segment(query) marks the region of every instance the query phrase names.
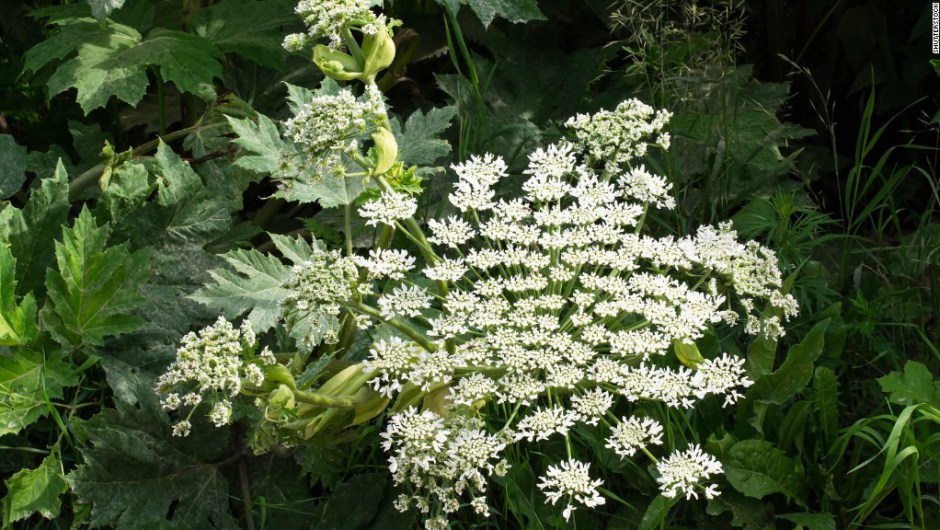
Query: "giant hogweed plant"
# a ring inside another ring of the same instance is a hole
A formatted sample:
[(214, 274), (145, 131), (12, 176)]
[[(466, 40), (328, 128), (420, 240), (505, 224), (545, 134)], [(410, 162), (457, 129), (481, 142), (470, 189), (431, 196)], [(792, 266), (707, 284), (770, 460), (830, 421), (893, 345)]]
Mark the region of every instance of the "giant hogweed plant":
[[(523, 453), (554, 441), (564, 445), (563, 455), (547, 464), (537, 482), (546, 502), (560, 507), (566, 521), (578, 507), (594, 508), (620, 498), (606, 487), (585, 448), (584, 432), (599, 439), (620, 458), (650, 466), (663, 498), (715, 498), (722, 465), (699, 445), (676, 434), (686, 429), (681, 417), (703, 400), (715, 399), (730, 407), (750, 384), (742, 357), (729, 352), (705, 358), (696, 343), (719, 330), (776, 340), (798, 308), (793, 296), (786, 294), (774, 251), (753, 241), (741, 242), (729, 223), (701, 227), (690, 237), (658, 236), (651, 213), (675, 207), (669, 182), (647, 170), (642, 161), (649, 151), (669, 149), (668, 113), (628, 99), (614, 109), (569, 118), (566, 138), (531, 153), (522, 175), (511, 175), (503, 159), (487, 154), (451, 166), (458, 179), (447, 197), (452, 212), (423, 224), (417, 215), (421, 180), (403, 157), (374, 78), (394, 60), (393, 21), (375, 13), (364, 0), (299, 3), (308, 32), (286, 37), (285, 46), (297, 50), (315, 41), (313, 60), (327, 77), (349, 84), (326, 83), (317, 93), (291, 88), (293, 115), (279, 128), (269, 120), (232, 120), (246, 167), (271, 173), (280, 183), (279, 195), (293, 199), (316, 197), (324, 207), (343, 206), (346, 244), (343, 250), (272, 234), (273, 243), (290, 265), (257, 251), (235, 251), (226, 257), (235, 270), (214, 271), (214, 282), (195, 294), (197, 299), (226, 312), (215, 324), (184, 337), (175, 360), (156, 384), (164, 407), (177, 415), (174, 435), (189, 436), (193, 414), (204, 414), (218, 427), (244, 417), (251, 425), (247, 442), (258, 453), (345, 438), (341, 433), (384, 416), (383, 446), (393, 480), (401, 489), (395, 508), (420, 511), (426, 528), (444, 528), (464, 510), (483, 518), (491, 514), (490, 484), (506, 474)], [(371, 247), (357, 251), (351, 228), (355, 220), (375, 229)], [(258, 339), (273, 329), (286, 332), (294, 349), (280, 352)], [(239, 327), (229, 321), (248, 312)]]

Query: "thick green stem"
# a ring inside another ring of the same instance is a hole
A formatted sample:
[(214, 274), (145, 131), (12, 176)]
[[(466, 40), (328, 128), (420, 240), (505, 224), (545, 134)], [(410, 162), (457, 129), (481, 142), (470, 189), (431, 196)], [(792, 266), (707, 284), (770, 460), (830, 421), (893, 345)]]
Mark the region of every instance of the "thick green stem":
[(348, 409), (355, 408), (363, 404), (371, 398), (371, 391), (367, 388), (363, 388), (355, 394), (350, 396), (341, 396), (322, 394), (315, 392), (311, 392), (296, 390), (293, 393), (297, 401), (326, 408), (333, 408)]
[[(181, 138), (198, 131), (203, 131), (219, 127), (228, 126), (227, 122), (219, 122), (206, 125), (198, 125), (169, 133), (159, 138), (143, 144), (132, 149), (131, 157), (136, 157), (154, 150), (158, 147), (160, 141), (169, 142)], [(105, 167), (105, 163), (99, 163), (81, 174), (69, 183), (69, 196), (70, 200), (74, 200), (87, 188), (95, 183), (102, 173)]]
[(401, 332), (423, 347), (426, 351), (433, 352), (439, 348), (417, 331), (397, 319), (386, 319), (379, 310), (359, 302), (349, 302), (341, 304), (348, 309), (356, 311), (370, 316), (387, 324)]

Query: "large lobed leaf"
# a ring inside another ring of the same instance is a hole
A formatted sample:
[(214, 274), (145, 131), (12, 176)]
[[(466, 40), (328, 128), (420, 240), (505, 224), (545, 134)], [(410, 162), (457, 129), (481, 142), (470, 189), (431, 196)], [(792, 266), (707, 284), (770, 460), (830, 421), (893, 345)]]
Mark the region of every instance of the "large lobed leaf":
[(487, 28), (497, 16), (514, 23), (519, 23), (534, 20), (545, 20), (544, 16), (538, 8), (536, 0), (435, 0), (441, 5), (446, 7), (456, 14), (460, 4), (468, 5), (481, 21)]
[(122, 335), (133, 330), (142, 322), (129, 313), (142, 303), (137, 288), (147, 272), (145, 253), (130, 253), (127, 243), (112, 247), (107, 246), (110, 229), (108, 225), (98, 226), (89, 210), (84, 208), (71, 229), (63, 228), (62, 242), (56, 242), (55, 254), (59, 270), (48, 270), (46, 275), (47, 303), (43, 310), (43, 322), (55, 339), (63, 345), (102, 345), (105, 337)]
[(65, 477), (80, 502), (91, 505), (90, 527), (115, 526), (118, 530), (155, 527), (204, 529), (209, 528), (234, 528), (235, 524), (229, 513), (229, 485), (219, 467), (212, 462), (221, 457), (226, 445), (227, 430), (198, 425), (190, 437), (183, 439), (171, 438), (169, 422), (156, 406), (136, 409), (105, 410), (89, 420), (78, 424), (76, 429), (83, 443), (80, 449), (84, 462)]
[(59, 38), (62, 48), (55, 50), (44, 46), (37, 51), (31, 50), (26, 58), (24, 70), (36, 70), (52, 60), (69, 54), (69, 47), (77, 50), (77, 55), (59, 66), (47, 82), (51, 96), (72, 88), (77, 88), (77, 100), (86, 114), (105, 105), (112, 96), (132, 105), (139, 103), (149, 84), (147, 73), (148, 66), (158, 68), (163, 79), (174, 84), (182, 92), (205, 94), (212, 91), (212, 79), (222, 77), (219, 50), (209, 41), (196, 35), (162, 28), (153, 29), (145, 38), (132, 27), (110, 22), (102, 27), (111, 28), (107, 33), (98, 29), (82, 36), (73, 26), (88, 27), (80, 21), (63, 29), (66, 36)]

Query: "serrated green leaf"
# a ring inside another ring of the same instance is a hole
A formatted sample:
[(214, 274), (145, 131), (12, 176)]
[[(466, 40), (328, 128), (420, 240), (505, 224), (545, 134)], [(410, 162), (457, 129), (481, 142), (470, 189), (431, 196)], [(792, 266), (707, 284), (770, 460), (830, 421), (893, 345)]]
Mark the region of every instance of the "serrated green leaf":
[(54, 454), (49, 454), (36, 469), (23, 469), (6, 480), (7, 493), (3, 499), (3, 521), (4, 527), (8, 527), (11, 523), (24, 519), (36, 513), (47, 519), (55, 519), (59, 514), (61, 507), (59, 496), (67, 490), (67, 486), (61, 471), (59, 462)]
[(87, 0), (87, 2), (91, 8), (92, 16), (97, 19), (100, 20), (107, 18), (114, 10), (121, 8), (124, 4), (125, 0)]
[[(221, 77), (220, 52), (208, 41), (198, 36), (178, 31), (159, 28), (152, 31), (145, 39), (133, 28), (112, 22), (110, 33), (80, 44), (76, 57), (63, 63), (50, 78), (47, 85), (52, 96), (73, 87), (77, 89), (77, 99), (85, 113), (105, 105), (112, 96), (134, 106), (142, 99), (149, 83), (145, 70), (151, 66), (158, 67), (164, 80), (174, 83), (180, 91), (206, 96), (210, 91), (213, 78)], [(49, 58), (47, 53), (36, 60), (36, 65)]]
[(194, 32), (212, 43), (224, 53), (233, 52), (262, 64), (276, 68), (281, 66), (287, 53), (282, 44), (284, 33), (283, 26), (296, 22), (295, 0), (277, 0), (262, 2), (254, 0), (224, 0), (199, 11), (193, 22)]
[(205, 240), (228, 229), (231, 224), (233, 211), (238, 209), (239, 205), (219, 194), (212, 194), (203, 183), (202, 179), (168, 146), (161, 142), (155, 157), (157, 163), (156, 170), (159, 174), (157, 203), (166, 208), (166, 212), (170, 214), (164, 221), (164, 229), (170, 237), (178, 241)]
[(341, 478), (345, 470), (344, 460), (345, 456), (341, 448), (335, 445), (325, 443), (314, 439), (295, 454), (295, 459), (300, 466), (302, 473), (308, 476), (310, 486), (315, 487), (319, 484), (328, 489), (334, 488)]
[(18, 295), (38, 291), (43, 283), (43, 276), (34, 272), (44, 270), (53, 263), (53, 242), (60, 233), (62, 225), (66, 222), (70, 206), (68, 198), (68, 176), (60, 160), (52, 177), (43, 179), (38, 187), (33, 190), (27, 203), (21, 211), (10, 207), (5, 227), (12, 254), (16, 260), (16, 287)]
[(824, 335), (830, 319), (826, 319), (815, 325), (807, 334), (800, 343), (791, 347), (788, 352), (787, 357), (778, 369), (772, 373), (759, 378), (746, 395), (768, 403), (782, 404), (804, 388), (809, 382), (813, 373), (813, 364), (822, 352), (824, 347)]
[(110, 21), (102, 22), (89, 18), (80, 18), (58, 28), (46, 38), (30, 49), (24, 55), (24, 61), (23, 72), (37, 72), (43, 67), (54, 60), (63, 59), (78, 50), (81, 45), (90, 43), (105, 44), (110, 36), (116, 31), (114, 27), (119, 25)]
[[(538, 8), (536, 0), (459, 0), (460, 3), (468, 5), (482, 22), (486, 29), (497, 16), (514, 23), (518, 23), (536, 20), (545, 20), (544, 16)], [(435, 0), (440, 4), (449, 8), (456, 14), (457, 0)]]
[(50, 96), (57, 94), (74, 87), (77, 91), (77, 100), (86, 114), (97, 108), (105, 105), (112, 95), (131, 105), (135, 105), (141, 100), (149, 83), (146, 74), (146, 64), (130, 62), (123, 57), (140, 42), (141, 36), (135, 29), (115, 23), (115, 31), (108, 35), (99, 43), (88, 42), (80, 45), (77, 56), (60, 65), (47, 82)]
[(39, 331), (36, 324), (37, 307), (35, 299), (31, 293), (27, 293), (18, 305), (15, 296), (15, 261), (8, 247), (0, 243), (0, 345), (8, 346), (17, 345), (24, 345), (34, 341)]
[(63, 228), (62, 242), (56, 242), (55, 252), (59, 270), (49, 269), (46, 274), (47, 302), (43, 309), (43, 323), (60, 344), (77, 346), (83, 344), (102, 345), (105, 337), (122, 335), (135, 329), (142, 321), (130, 314), (142, 301), (137, 289), (147, 271), (146, 256), (142, 253), (130, 253), (127, 243), (112, 247), (106, 246), (110, 231), (108, 224), (98, 227), (89, 210), (84, 208), (71, 229)]
[(192, 295), (192, 299), (220, 311), (228, 318), (235, 318), (246, 312), (253, 328), (260, 333), (274, 326), (280, 313), (279, 302), (288, 293), (280, 286), (290, 275), (290, 269), (274, 256), (263, 254), (253, 249), (245, 250), (237, 249), (222, 256), (233, 270), (221, 269), (210, 271), (212, 281)]
[(258, 114), (256, 120), (228, 118), (230, 124), (237, 137), (231, 141), (242, 148), (247, 154), (240, 155), (234, 164), (239, 167), (259, 173), (274, 173), (279, 170), (284, 151), (290, 151), (290, 145), (283, 141), (274, 122), (262, 114)]
[(393, 126), (400, 150), (399, 155), (402, 161), (409, 165), (430, 165), (451, 152), (451, 145), (438, 137), (449, 128), (453, 119), (456, 115), (456, 108), (452, 106), (439, 108), (434, 108), (425, 113), (419, 110), (411, 114), (405, 123), (403, 129), (399, 127), (396, 119)]
[(61, 398), (63, 389), (77, 384), (78, 380), (71, 367), (57, 358), (44, 358), (41, 354), (21, 349), (14, 355), (0, 353), (0, 436), (17, 432), (49, 413), (49, 400)]
[(889, 400), (902, 405), (914, 405), (922, 403), (931, 403), (940, 400), (940, 382), (935, 381), (935, 378), (924, 364), (916, 361), (908, 361), (904, 366), (903, 373), (895, 371), (877, 379), (884, 393), (889, 393)]
[(836, 522), (832, 513), (790, 513), (777, 515), (776, 517), (797, 524), (798, 528), (804, 528), (807, 530), (836, 530)]
[(135, 63), (158, 66), (163, 79), (173, 83), (180, 91), (201, 95), (206, 93), (206, 85), (211, 85), (213, 78), (222, 78), (222, 69), (219, 60), (221, 53), (212, 43), (201, 37), (189, 33), (161, 28), (157, 28), (150, 32), (147, 37), (124, 56), (123, 60)]
[(287, 181), (285, 186), (274, 195), (289, 201), (295, 201), (303, 203), (318, 203), (324, 208), (331, 208), (351, 204), (359, 197), (365, 189), (365, 177), (337, 177), (328, 175), (315, 182), (306, 182), (298, 179)]
[(140, 408), (109, 409), (75, 426), (82, 444), (79, 449), (84, 462), (66, 476), (66, 480), (80, 502), (92, 505), (89, 523), (91, 527), (112, 526), (119, 530), (153, 527), (189, 528), (237, 528), (229, 513), (229, 485), (219, 466), (213, 463), (226, 448), (227, 430), (198, 424), (190, 436), (182, 439), (171, 437), (169, 422), (157, 405)]
[(25, 180), (25, 172), (27, 168), (27, 152), (26, 148), (17, 144), (12, 136), (7, 134), (0, 134), (0, 199), (4, 199), (16, 193), (22, 186)]
[(767, 441), (753, 439), (740, 441), (732, 447), (722, 462), (726, 478), (735, 489), (746, 496), (759, 499), (774, 493), (782, 493), (789, 499), (794, 499), (802, 503), (804, 483), (803, 471), (798, 462), (791, 458)]
[(313, 253), (313, 248), (309, 242), (299, 236), (294, 237), (278, 234), (269, 234), (273, 243), (283, 256), (295, 264), (299, 264), (309, 260)]

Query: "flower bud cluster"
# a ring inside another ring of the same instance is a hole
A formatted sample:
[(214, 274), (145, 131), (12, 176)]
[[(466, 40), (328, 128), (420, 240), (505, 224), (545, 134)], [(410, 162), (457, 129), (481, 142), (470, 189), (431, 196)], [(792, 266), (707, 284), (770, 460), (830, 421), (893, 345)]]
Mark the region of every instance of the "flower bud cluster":
[(184, 407), (191, 407), (186, 418), (175, 424), (172, 431), (175, 436), (187, 436), (191, 429), (190, 419), (197, 406), (206, 399), (213, 404), (208, 417), (215, 426), (220, 427), (229, 423), (232, 415), (231, 399), (240, 393), (244, 385), (260, 386), (264, 380), (263, 367), (276, 362), (272, 353), (266, 348), (256, 355), (256, 334), (246, 322), (238, 329), (221, 316), (215, 323), (195, 333), (189, 333), (182, 338), (175, 360), (158, 379), (155, 390), (161, 395), (163, 408), (172, 411)]

